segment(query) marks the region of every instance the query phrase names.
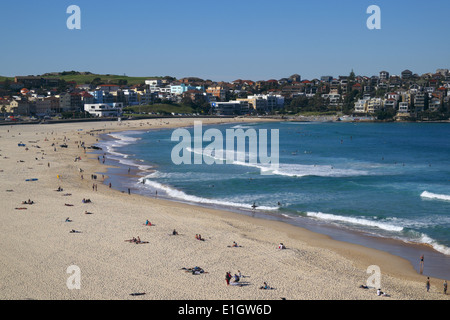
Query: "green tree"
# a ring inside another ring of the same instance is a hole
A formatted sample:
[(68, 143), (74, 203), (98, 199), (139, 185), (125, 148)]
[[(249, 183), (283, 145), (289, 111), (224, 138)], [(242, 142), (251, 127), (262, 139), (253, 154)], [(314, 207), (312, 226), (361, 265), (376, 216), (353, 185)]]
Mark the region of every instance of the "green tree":
[(354, 72), (352, 68), (352, 71), (350, 72), (348, 80), (352, 82), (354, 81), (356, 77)]

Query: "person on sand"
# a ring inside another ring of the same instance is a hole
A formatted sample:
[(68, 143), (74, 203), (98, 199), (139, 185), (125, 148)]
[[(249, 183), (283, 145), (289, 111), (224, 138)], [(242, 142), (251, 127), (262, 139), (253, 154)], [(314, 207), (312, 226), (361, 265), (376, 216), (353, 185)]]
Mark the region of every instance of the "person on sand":
[(446, 296), (447, 294), (447, 282), (448, 281), (444, 280), (443, 285), (443, 291)]
[(280, 243), (278, 247), (278, 249), (286, 249), (285, 245), (282, 243)]
[(369, 289), (370, 288), (366, 285), (360, 285), (359, 288), (365, 289)]
[(390, 297), (389, 296), (389, 295), (381, 291), (381, 289), (378, 289), (377, 291), (377, 295), (380, 296)]
[(267, 289), (272, 289), (265, 281), (263, 285), (263, 286), (260, 287), (260, 289), (269, 290)]
[(178, 232), (174, 229), (172, 233), (172, 235), (178, 235)]
[(423, 272), (424, 264), (424, 255), (422, 254), (420, 258), (420, 274), (424, 273)]
[(426, 286), (427, 292), (429, 292), (430, 288), (430, 279), (431, 278), (427, 277)]
[(225, 278), (227, 285), (231, 284), (230, 283), (231, 277), (231, 273), (229, 272), (227, 272)]
[(152, 225), (150, 221), (147, 219), (145, 223), (146, 226), (151, 226)]

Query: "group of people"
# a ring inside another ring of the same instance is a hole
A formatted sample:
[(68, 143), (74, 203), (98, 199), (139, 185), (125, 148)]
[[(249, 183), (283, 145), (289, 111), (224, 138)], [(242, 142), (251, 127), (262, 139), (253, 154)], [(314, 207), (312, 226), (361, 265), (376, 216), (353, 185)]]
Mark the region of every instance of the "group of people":
[(29, 199), (26, 201), (22, 201), (22, 204), (34, 204), (34, 201), (33, 201)]
[[(231, 275), (231, 272), (226, 272), (226, 274), (225, 278), (227, 285), (238, 285), (240, 280), (242, 276), (240, 271), (238, 269), (238, 274), (234, 274), (234, 276)], [(234, 280), (231, 282), (232, 278)]]
[(138, 235), (137, 237), (133, 237), (133, 238), (129, 240), (125, 240), (125, 241), (137, 244), (143, 243), (147, 243), (148, 242), (141, 241), (140, 237)]
[[(431, 282), (429, 277), (427, 277), (426, 284), (426, 288), (427, 292), (429, 292), (431, 287)], [(443, 285), (443, 292), (446, 296), (447, 295), (447, 291), (448, 285), (446, 280), (444, 280)]]
[(91, 201), (92, 200), (88, 199), (83, 198), (82, 203), (91, 203)]
[(205, 239), (201, 237), (201, 235), (200, 234), (196, 234), (195, 237), (197, 240), (205, 241)]

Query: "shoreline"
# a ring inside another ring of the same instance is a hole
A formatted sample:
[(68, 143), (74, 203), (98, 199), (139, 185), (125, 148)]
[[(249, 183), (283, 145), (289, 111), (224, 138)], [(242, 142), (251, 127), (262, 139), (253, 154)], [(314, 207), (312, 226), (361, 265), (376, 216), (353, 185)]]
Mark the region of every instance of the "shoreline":
[[(142, 299), (279, 299), (280, 295), (292, 299), (387, 299), (375, 295), (374, 289), (364, 290), (358, 288), (368, 277), (366, 270), (369, 265), (379, 265), (383, 273), (382, 288), (391, 294), (392, 299), (449, 299), (441, 293), (441, 279), (431, 277), (433, 294), (427, 294), (424, 288), (426, 276), (419, 275), (408, 261), (388, 253), (331, 239), (326, 236), (278, 221), (268, 221), (235, 213), (133, 194), (129, 195), (98, 183), (98, 191), (92, 191), (92, 180), (88, 178), (90, 173), (101, 172), (111, 167), (98, 162), (94, 154), (84, 153), (72, 143), (78, 138), (89, 146), (95, 144), (99, 134), (105, 131), (127, 131), (131, 127), (137, 129), (146, 124), (139, 120), (134, 123), (85, 124), (80, 132), (81, 125), (37, 125), (6, 132), (6, 128), (0, 128), (1, 135), (9, 139), (1, 145), (3, 207), (7, 208), (1, 215), (1, 236), (4, 248), (0, 256), (2, 288), (0, 295), (2, 299), (24, 299), (30, 297), (40, 299), (129, 299), (128, 291), (145, 289), (148, 293)], [(68, 290), (65, 282), (68, 276), (65, 272), (68, 264), (82, 265), (84, 290)], [(239, 269), (251, 275), (248, 286), (236, 288), (226, 287), (223, 280), (225, 271)], [(70, 147), (52, 152), (49, 139), (38, 149), (17, 149), (17, 142), (22, 141), (28, 145), (37, 139), (41, 145), (44, 137), (58, 138), (58, 145), (67, 134)], [(193, 267), (194, 263), (206, 268), (210, 275), (191, 276), (179, 271), (180, 267)], [(139, 235), (154, 244), (149, 247), (124, 244), (123, 238)], [(84, 208), (78, 201), (89, 196), (93, 201), (89, 208), (95, 211), (93, 215), (79, 215)], [(73, 216), (74, 222), (70, 227), (83, 229), (80, 235), (67, 235), (68, 227), (63, 221), (66, 216)], [(20, 201), (32, 197), (37, 203), (22, 211), (14, 211), (14, 207), (20, 206)], [(254, 288), (266, 281), (278, 288), (273, 292), (263, 292)], [(243, 250), (226, 249), (219, 246), (234, 240), (243, 244)], [(169, 120), (169, 124), (153, 121), (156, 127), (178, 127), (182, 121)], [(72, 194), (70, 199), (62, 197), (53, 190), (59, 185)], [(142, 224), (146, 216), (155, 221), (155, 228), (143, 230)], [(182, 242), (167, 235), (174, 228), (181, 231)], [(201, 233), (207, 240), (203, 245), (192, 239), (195, 233)], [(76, 202), (77, 211), (63, 206), (65, 201)], [(275, 248), (279, 242), (284, 242), (289, 249), (280, 251)], [(22, 179), (29, 176), (37, 177), (38, 181), (26, 182)], [(150, 259), (140, 250), (151, 251), (151, 255), (160, 259)], [(78, 155), (82, 158), (79, 162), (73, 159)], [(82, 167), (84, 179), (78, 170)], [(17, 192), (6, 193), (7, 188)], [(299, 282), (299, 286), (292, 286), (293, 282)], [(231, 119), (236, 123), (243, 119)], [(30, 168), (28, 162), (35, 162)], [(335, 290), (321, 290), (331, 287)]]
[[(341, 241), (389, 253), (406, 260), (413, 266), (418, 275), (420, 275), (418, 263), (419, 257), (423, 254), (428, 257), (428, 261), (433, 260), (432, 265), (428, 264), (426, 275), (442, 279), (449, 278), (449, 269), (445, 268), (445, 264), (450, 266), (450, 256), (444, 254), (438, 251), (429, 244), (406, 241), (399, 239), (377, 236), (365, 233), (365, 232), (334, 225), (321, 221), (315, 221), (305, 217), (285, 217), (258, 210), (251, 212), (247, 210), (219, 205), (198, 203), (186, 200), (174, 198), (168, 195), (164, 196), (158, 195), (159, 199), (197, 206), (209, 209), (218, 210), (222, 210), (256, 218), (285, 223), (289, 225), (302, 228), (312, 232), (327, 236), (334, 240)], [(112, 182), (115, 189), (123, 193), (127, 192), (127, 182), (135, 182), (149, 173), (149, 171), (139, 169), (137, 161), (132, 176), (127, 173), (127, 166), (116, 159), (112, 160), (110, 158), (109, 162), (114, 168), (108, 167), (105, 174), (109, 177), (105, 183)], [(146, 194), (138, 188), (132, 192), (147, 197), (154, 198), (155, 196), (150, 194)], [(120, 185), (124, 188), (117, 188), (117, 181), (122, 178), (126, 181)], [(101, 136), (98, 144), (102, 143)], [(111, 172), (112, 169), (117, 172)], [(103, 138), (107, 136), (106, 133)], [(139, 159), (132, 160), (139, 161)]]

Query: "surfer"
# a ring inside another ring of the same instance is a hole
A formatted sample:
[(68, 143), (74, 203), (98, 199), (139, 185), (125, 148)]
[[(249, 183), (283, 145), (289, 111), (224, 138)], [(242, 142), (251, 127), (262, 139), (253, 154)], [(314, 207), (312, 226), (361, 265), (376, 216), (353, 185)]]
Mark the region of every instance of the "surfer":
[(252, 206), (252, 210), (255, 210), (257, 206), (256, 207), (255, 201)]

